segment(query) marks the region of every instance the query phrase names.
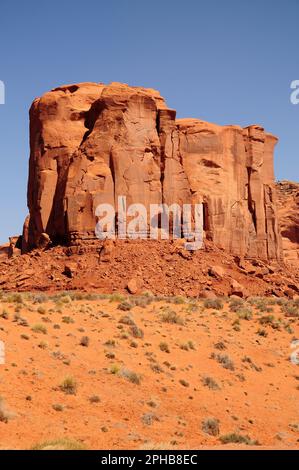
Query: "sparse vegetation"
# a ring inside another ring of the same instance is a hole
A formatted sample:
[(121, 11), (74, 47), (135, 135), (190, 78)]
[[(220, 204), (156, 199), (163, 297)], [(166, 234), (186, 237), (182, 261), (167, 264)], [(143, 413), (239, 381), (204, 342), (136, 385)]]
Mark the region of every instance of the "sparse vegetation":
[(88, 347), (90, 342), (90, 340), (88, 336), (83, 336), (80, 341), (80, 345), (86, 347)]
[(33, 325), (31, 329), (32, 329), (32, 331), (36, 333), (47, 334), (47, 329), (44, 325), (40, 324), (37, 324)]
[(229, 356), (227, 355), (218, 354), (212, 353), (211, 358), (214, 359), (226, 369), (233, 371), (235, 370), (235, 367), (233, 362)]
[(163, 312), (160, 317), (162, 322), (173, 324), (183, 325), (184, 323), (183, 319), (173, 310), (169, 309), (171, 308), (166, 308)]
[(159, 347), (162, 352), (170, 353), (170, 350), (168, 344), (165, 342), (160, 342)]
[(202, 423), (202, 430), (206, 433), (212, 436), (216, 436), (219, 435), (220, 431), (219, 426), (219, 420), (214, 418), (206, 418)]
[(217, 298), (215, 299), (206, 299), (204, 302), (204, 306), (206, 309), (210, 309), (221, 310), (223, 309), (223, 302), (221, 301), (222, 300)]
[(206, 376), (207, 377), (203, 377), (202, 381), (204, 386), (207, 386), (209, 389), (214, 390), (219, 390), (220, 388), (220, 386), (218, 384), (212, 377)]
[(234, 443), (238, 444), (255, 445), (259, 445), (258, 441), (254, 440), (252, 440), (249, 436), (245, 435), (245, 436), (240, 434), (232, 433), (231, 434), (227, 434), (219, 437), (220, 441), (224, 444)]
[(76, 380), (73, 377), (69, 376), (62, 381), (62, 382), (60, 386), (61, 391), (68, 395), (75, 395), (77, 392), (77, 388), (78, 388)]
[(37, 444), (30, 450), (85, 450), (85, 446), (80, 442), (66, 438), (63, 438), (59, 439), (48, 441), (38, 444)]

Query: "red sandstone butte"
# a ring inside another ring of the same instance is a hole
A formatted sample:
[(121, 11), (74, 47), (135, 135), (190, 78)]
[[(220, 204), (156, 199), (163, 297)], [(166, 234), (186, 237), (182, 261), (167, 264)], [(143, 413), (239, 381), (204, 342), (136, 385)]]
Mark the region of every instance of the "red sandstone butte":
[(258, 258), (265, 260), (281, 260), (281, 239), (278, 226), (277, 208), (273, 166), (273, 153), (277, 138), (266, 132), (261, 126), (253, 125), (248, 127), (215, 125), (198, 119), (176, 119), (176, 111), (168, 108), (164, 100), (157, 91), (118, 83), (105, 84), (82, 83), (55, 88), (34, 101), (30, 111), (30, 158), (28, 192), (28, 205), (31, 217), (26, 222), (23, 237), (23, 251), (38, 246), (42, 235), (47, 233), (54, 243), (69, 243), (74, 244), (94, 239), (95, 209), (101, 203), (109, 203), (116, 206), (118, 195), (126, 195), (128, 205), (132, 203), (142, 203), (148, 208), (151, 203), (204, 203), (204, 235), (219, 247), (234, 255)]

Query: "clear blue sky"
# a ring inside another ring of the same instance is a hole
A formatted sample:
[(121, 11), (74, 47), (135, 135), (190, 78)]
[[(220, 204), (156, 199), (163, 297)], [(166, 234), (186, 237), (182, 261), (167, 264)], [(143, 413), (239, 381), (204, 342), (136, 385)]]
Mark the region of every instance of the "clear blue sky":
[(299, 78), (299, 0), (293, 0), (150, 0), (85, 0), (17, 1), (0, 0), (0, 79), (6, 84), (6, 105), (0, 105), (0, 154), (1, 162), (0, 185), (0, 242), (5, 242), (9, 235), (21, 233), (23, 221), (27, 213), (26, 196), (29, 151), (28, 144), (28, 109), (33, 99), (47, 91), (62, 84), (86, 81), (105, 82), (116, 81), (159, 89), (169, 105), (177, 110), (179, 117), (198, 117), (221, 124), (241, 124), (260, 123), (280, 138), (275, 157), (276, 178), (299, 181), (298, 150), (299, 126), (299, 105), (295, 106), (290, 103), (290, 82)]

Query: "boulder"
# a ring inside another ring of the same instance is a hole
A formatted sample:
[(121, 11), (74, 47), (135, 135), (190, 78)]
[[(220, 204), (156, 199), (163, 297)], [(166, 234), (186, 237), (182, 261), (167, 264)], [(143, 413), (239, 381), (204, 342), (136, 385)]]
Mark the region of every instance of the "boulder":
[(209, 275), (210, 275), (218, 279), (223, 279), (225, 275), (225, 269), (223, 267), (216, 265), (209, 267)]
[(234, 295), (240, 297), (245, 297), (245, 289), (243, 285), (242, 285), (237, 281), (233, 279), (231, 282), (230, 286), (231, 290), (230, 291), (230, 295)]
[(134, 278), (130, 279), (127, 285), (127, 288), (128, 292), (134, 295), (135, 294), (137, 294), (140, 288), (140, 283), (138, 279), (137, 278)]

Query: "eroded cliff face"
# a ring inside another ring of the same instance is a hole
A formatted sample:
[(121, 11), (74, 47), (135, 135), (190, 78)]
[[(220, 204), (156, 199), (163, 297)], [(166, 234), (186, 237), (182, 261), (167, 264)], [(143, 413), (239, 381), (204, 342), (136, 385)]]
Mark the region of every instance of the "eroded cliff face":
[(176, 119), (174, 110), (168, 108), (158, 92), (151, 89), (138, 88), (116, 83), (108, 85), (88, 83), (60, 87), (35, 100), (30, 110), (30, 143), (31, 147), (28, 190), (28, 204), (30, 216), (25, 225), (23, 240), (23, 250), (38, 245), (41, 235), (46, 232), (55, 243), (87, 243), (94, 239), (95, 209), (100, 203), (108, 203), (117, 207), (117, 199), (120, 194), (126, 196), (128, 205), (141, 202), (148, 210), (151, 203), (204, 203), (204, 225), (206, 236), (218, 246), (235, 255), (266, 259), (279, 259), (281, 255), (280, 236), (278, 226), (276, 196), (273, 171), (273, 152), (277, 139), (259, 126), (251, 126), (244, 129), (238, 126), (220, 126), (195, 119)]
[(288, 181), (281, 181), (276, 184), (278, 197), (278, 212), (282, 241), (283, 252), (285, 261), (297, 268), (299, 264), (299, 183), (296, 183)]

